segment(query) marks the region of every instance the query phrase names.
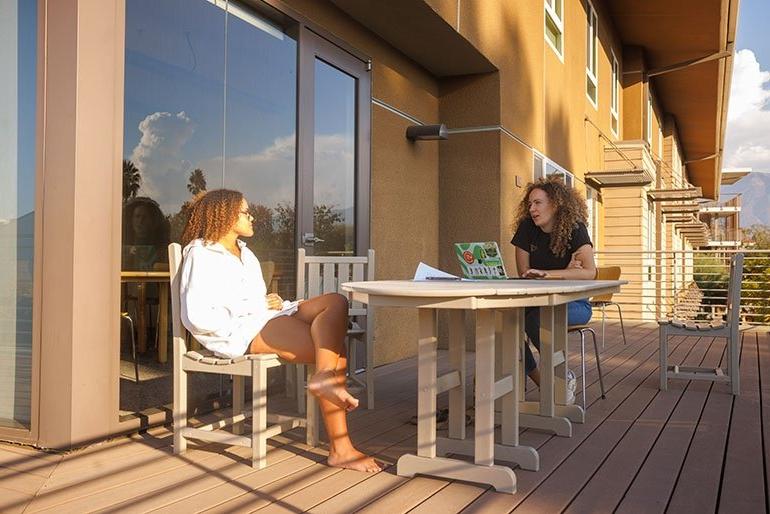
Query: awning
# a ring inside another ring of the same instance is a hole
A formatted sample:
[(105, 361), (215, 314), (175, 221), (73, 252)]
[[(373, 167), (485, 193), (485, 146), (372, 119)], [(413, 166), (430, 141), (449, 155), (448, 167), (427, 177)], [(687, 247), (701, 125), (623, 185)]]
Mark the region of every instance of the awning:
[[(738, 7), (739, 0), (713, 0), (687, 1), (657, 0), (615, 0), (604, 3), (624, 45), (643, 47), (648, 73), (657, 70), (664, 72), (650, 78), (654, 91), (665, 112), (672, 114), (676, 121), (690, 182), (701, 187), (705, 198), (717, 199), (719, 192), (727, 107), (729, 97)], [(686, 64), (704, 58), (712, 58), (697, 64)], [(729, 57), (718, 58), (726, 52)]]

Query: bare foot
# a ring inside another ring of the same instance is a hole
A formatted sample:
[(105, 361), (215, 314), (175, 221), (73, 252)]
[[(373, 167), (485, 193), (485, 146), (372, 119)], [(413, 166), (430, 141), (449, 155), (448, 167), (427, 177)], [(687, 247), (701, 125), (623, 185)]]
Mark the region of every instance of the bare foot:
[(344, 386), (339, 384), (336, 372), (332, 370), (316, 372), (310, 379), (308, 383), (308, 390), (316, 396), (324, 398), (349, 412), (358, 407), (359, 401), (348, 392)]
[(335, 452), (330, 452), (327, 462), (330, 466), (356, 470), (364, 472), (373, 473), (381, 471), (382, 469), (375, 459), (364, 454), (353, 448), (348, 451), (339, 453)]

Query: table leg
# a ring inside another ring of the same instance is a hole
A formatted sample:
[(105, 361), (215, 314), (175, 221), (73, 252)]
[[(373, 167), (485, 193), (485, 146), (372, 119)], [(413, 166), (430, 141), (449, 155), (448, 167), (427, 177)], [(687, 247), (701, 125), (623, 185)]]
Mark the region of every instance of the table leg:
[(551, 306), (540, 307), (540, 416), (554, 417), (554, 369), (553, 365), (554, 353), (554, 308)]
[(500, 399), (502, 404), (501, 437), (501, 443), (508, 445), (519, 445), (519, 404), (518, 400), (519, 394), (518, 390), (519, 382), (519, 362), (517, 351), (520, 346), (521, 333), (523, 329), (522, 316), (523, 309), (514, 309), (503, 312), (502, 340), (500, 361), (501, 365), (501, 373), (504, 377), (509, 375), (513, 377), (513, 390)]
[(146, 337), (147, 328), (146, 323), (145, 309), (146, 305), (146, 291), (145, 284), (141, 283), (137, 283), (137, 293), (138, 297), (137, 302), (137, 336), (138, 353), (145, 353), (147, 348)]
[(555, 354), (561, 353), (564, 357), (563, 362), (554, 367), (554, 389), (555, 403), (561, 405), (566, 404), (566, 398), (567, 360), (568, 356), (567, 347), (567, 304), (562, 304), (554, 307), (553, 349)]
[(436, 457), (436, 407), (437, 385), (437, 362), (436, 311), (432, 309), (419, 309), (418, 372), (418, 431), (417, 452), (418, 456), (432, 458)]
[[(566, 339), (566, 306), (548, 307), (540, 307), (540, 375), (541, 379), (539, 403), (523, 402), (519, 404), (520, 412), (519, 421), (521, 426), (552, 432), (560, 436), (571, 437), (572, 433), (571, 418), (575, 417), (575, 421), (582, 421), (582, 416), (576, 411), (575, 406), (557, 405), (555, 401), (555, 386), (562, 389), (563, 398), (566, 394), (566, 365), (561, 362), (555, 367), (565, 374), (557, 380), (554, 363), (562, 360), (567, 356), (564, 347)], [(555, 351), (557, 345), (562, 346), (563, 350)], [(563, 336), (558, 335), (562, 330)], [(578, 406), (577, 410), (583, 411)]]
[(168, 306), (169, 282), (161, 282), (159, 285), (159, 321), (157, 329), (158, 331), (158, 363), (166, 363), (168, 359)]
[(466, 407), (466, 354), (465, 341), (464, 310), (451, 310), (449, 314), (449, 354), (450, 366), (459, 372), (460, 386), (452, 388), (449, 392), (449, 407), (448, 434), (450, 438), (465, 439), (466, 435), (465, 425)]
[(476, 314), (476, 371), (475, 378), (476, 382), (475, 399), (475, 463), (479, 465), (491, 466), (494, 462), (494, 420), (495, 380), (494, 371), (495, 351), (494, 311), (486, 310), (478, 310)]
[[(418, 370), (418, 414), (417, 455), (409, 454), (402, 455), (397, 462), (397, 475), (411, 477), (418, 473), (452, 479), (490, 484), (498, 491), (513, 494), (516, 490), (516, 476), (509, 467), (493, 465), (494, 449), (494, 393), (485, 399), (486, 408), (489, 412), (482, 422), (488, 433), (484, 435), (481, 446), (489, 446), (488, 450), (479, 452), (479, 403), (477, 382), (476, 432), (477, 436), (475, 445), (476, 465), (461, 460), (437, 457), (436, 415), (436, 395), (438, 391), (436, 357), (437, 344), (436, 331), (436, 311), (432, 309), (419, 309)], [(481, 311), (485, 313), (482, 317), (482, 333), (486, 333), (486, 341), (482, 343), (481, 347), (494, 347), (494, 332), (493, 313)], [(443, 440), (462, 445), (467, 442), (454, 439), (443, 438)], [(485, 366), (493, 370), (494, 365), (491, 360)], [(489, 464), (479, 465), (480, 460)], [(479, 359), (477, 354), (477, 373)]]

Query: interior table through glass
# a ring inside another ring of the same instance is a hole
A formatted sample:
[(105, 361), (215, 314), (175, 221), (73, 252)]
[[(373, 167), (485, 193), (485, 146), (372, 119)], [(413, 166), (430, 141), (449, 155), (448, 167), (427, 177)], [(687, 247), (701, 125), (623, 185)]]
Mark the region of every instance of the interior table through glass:
[[(493, 485), (498, 492), (516, 492), (516, 477), (511, 467), (494, 464), (495, 458), (534, 471), (539, 470), (539, 456), (534, 448), (519, 445), (519, 426), (526, 426), (568, 437), (572, 435), (572, 422), (584, 422), (585, 414), (579, 405), (566, 405), (567, 343), (567, 302), (607, 293), (616, 293), (625, 281), (577, 281), (555, 280), (477, 281), (448, 282), (400, 280), (344, 283), (342, 289), (352, 293), (353, 300), (376, 306), (416, 308), (419, 316), (418, 355), (418, 429), (416, 454), (404, 454), (397, 462), (397, 475), (410, 477), (421, 474)], [(524, 307), (541, 306), (541, 343), (540, 356), (541, 378), (539, 402), (522, 402), (524, 375), (518, 356), (524, 342)], [(473, 438), (465, 439), (465, 358), (464, 315), (465, 311), (476, 311), (475, 406), (475, 425)], [(449, 339), (448, 343), (451, 371), (437, 377), (437, 312), (441, 308), (450, 312)], [(448, 437), (438, 437), (436, 429), (436, 397), (442, 392), (449, 392), (449, 416)], [(495, 311), (502, 312), (501, 378), (495, 380)], [(495, 401), (500, 398), (501, 443), (494, 442)], [(438, 456), (450, 454), (474, 455), (474, 463)]]

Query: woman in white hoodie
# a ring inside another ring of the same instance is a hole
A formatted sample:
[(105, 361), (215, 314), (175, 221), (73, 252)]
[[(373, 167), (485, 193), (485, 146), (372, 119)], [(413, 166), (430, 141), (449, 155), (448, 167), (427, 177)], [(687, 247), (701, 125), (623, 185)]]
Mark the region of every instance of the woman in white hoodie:
[(308, 384), (308, 390), (318, 397), (330, 443), (329, 465), (373, 472), (381, 470), (374, 459), (365, 455), (354, 448), (348, 434), (346, 412), (358, 407), (358, 400), (349, 394), (345, 386), (347, 365), (344, 348), (348, 316), (348, 300), (340, 294), (327, 294), (293, 305), (274, 294), (267, 294), (258, 259), (239, 238), (253, 236), (252, 218), (248, 203), (240, 192), (222, 189), (204, 193), (195, 198), (189, 208), (189, 217), (182, 236), (183, 258), (180, 285), (182, 323), (205, 348), (224, 356), (233, 357), (247, 353), (273, 353), (290, 362), (315, 364), (316, 372)]

